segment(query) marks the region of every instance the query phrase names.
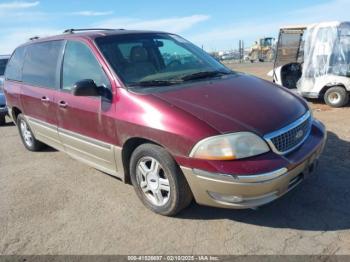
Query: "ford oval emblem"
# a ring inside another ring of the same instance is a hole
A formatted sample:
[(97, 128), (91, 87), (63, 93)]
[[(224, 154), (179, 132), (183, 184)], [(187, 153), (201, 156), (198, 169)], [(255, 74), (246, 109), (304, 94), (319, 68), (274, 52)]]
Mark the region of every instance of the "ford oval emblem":
[(296, 133), (295, 138), (296, 139), (300, 139), (303, 135), (304, 134), (303, 130), (300, 130)]

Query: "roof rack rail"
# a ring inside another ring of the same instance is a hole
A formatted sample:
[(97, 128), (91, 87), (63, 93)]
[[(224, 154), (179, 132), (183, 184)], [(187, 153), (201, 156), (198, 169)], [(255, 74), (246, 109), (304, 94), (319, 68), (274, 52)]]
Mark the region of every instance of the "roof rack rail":
[(30, 41), (39, 39), (41, 37), (37, 36), (34, 36), (29, 38)]
[(64, 30), (63, 34), (64, 33), (68, 33), (71, 34), (75, 32), (84, 31), (108, 31), (121, 30), (125, 30), (123, 29), (118, 29), (102, 28), (84, 28), (86, 29), (82, 28), (84, 29), (68, 29)]

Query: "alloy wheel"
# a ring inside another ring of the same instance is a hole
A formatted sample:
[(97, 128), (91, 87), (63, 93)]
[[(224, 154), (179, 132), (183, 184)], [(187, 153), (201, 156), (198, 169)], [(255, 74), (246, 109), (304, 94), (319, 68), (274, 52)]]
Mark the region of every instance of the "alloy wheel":
[(166, 204), (169, 200), (170, 194), (170, 188), (169, 181), (161, 165), (155, 158), (151, 157), (144, 157), (139, 160), (137, 165), (136, 176), (138, 185), (141, 189), (146, 198), (153, 204), (157, 206), (162, 206)]
[(20, 128), (24, 141), (28, 147), (32, 147), (34, 142), (32, 133), (27, 124), (23, 119), (20, 123)]

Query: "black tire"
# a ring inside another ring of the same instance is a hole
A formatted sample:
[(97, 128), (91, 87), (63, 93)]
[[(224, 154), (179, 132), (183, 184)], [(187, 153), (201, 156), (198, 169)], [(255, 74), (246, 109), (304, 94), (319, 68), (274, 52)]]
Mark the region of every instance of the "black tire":
[[(19, 133), (23, 143), (27, 150), (35, 152), (36, 151), (40, 151), (44, 146), (44, 144), (39, 141), (35, 139), (33, 132), (32, 132), (28, 123), (22, 114), (19, 114), (17, 117), (17, 125)], [(26, 141), (24, 133), (22, 130), (22, 123), (24, 123), (28, 129), (27, 131), (28, 131), (32, 138), (30, 143)]]
[[(166, 216), (173, 216), (189, 205), (192, 201), (193, 197), (189, 186), (181, 170), (175, 161), (165, 149), (157, 145), (151, 144), (143, 144), (136, 148), (131, 157), (130, 162), (130, 172), (131, 180), (137, 195), (145, 206), (154, 212)], [(158, 161), (169, 183), (170, 193), (167, 202), (163, 205), (156, 205), (149, 200), (143, 190), (142, 190), (137, 177), (137, 171), (140, 161), (148, 157)]]
[(5, 115), (1, 116), (0, 117), (0, 126), (2, 126), (6, 124), (6, 120)]
[(324, 100), (327, 105), (338, 108), (338, 107), (342, 107), (348, 103), (349, 101), (349, 94), (345, 89), (345, 88), (340, 86), (336, 86), (328, 89), (324, 95)]

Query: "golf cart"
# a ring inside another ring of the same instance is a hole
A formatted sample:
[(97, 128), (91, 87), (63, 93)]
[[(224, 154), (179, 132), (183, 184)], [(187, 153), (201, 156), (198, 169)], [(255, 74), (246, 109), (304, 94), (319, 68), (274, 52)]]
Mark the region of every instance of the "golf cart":
[(334, 107), (341, 107), (347, 104), (349, 100), (350, 84), (350, 22), (328, 22), (302, 26), (294, 26), (284, 27), (280, 29), (276, 53), (273, 70), (268, 75), (273, 76), (273, 81), (278, 84), (290, 89), (294, 89), (300, 95), (307, 98), (323, 98), (328, 105)]

